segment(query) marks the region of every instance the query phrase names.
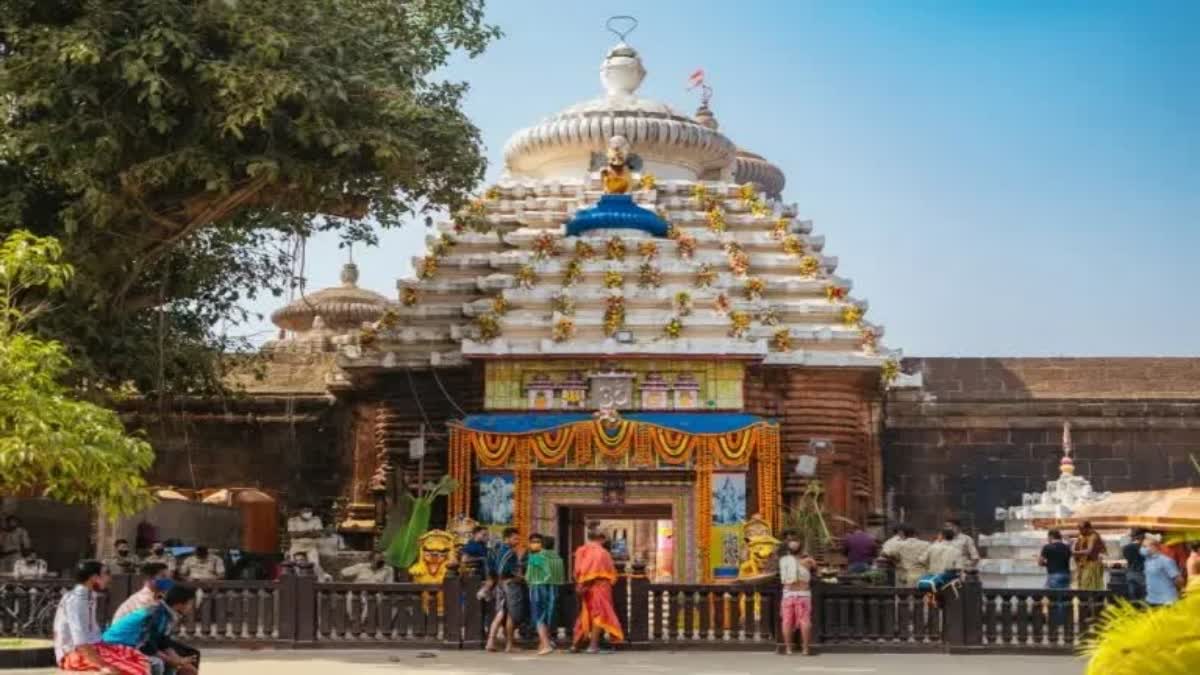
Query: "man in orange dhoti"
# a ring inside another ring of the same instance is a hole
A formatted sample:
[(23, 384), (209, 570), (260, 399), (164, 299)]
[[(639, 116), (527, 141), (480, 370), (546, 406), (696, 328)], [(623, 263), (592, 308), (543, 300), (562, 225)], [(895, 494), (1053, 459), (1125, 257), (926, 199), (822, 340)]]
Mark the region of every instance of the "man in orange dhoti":
[(579, 610), (574, 630), (573, 650), (577, 652), (584, 640), (588, 641), (587, 653), (599, 653), (600, 635), (605, 634), (610, 644), (620, 643), (625, 639), (620, 620), (614, 608), (612, 596), (613, 585), (618, 582), (618, 574), (610, 553), (604, 546), (606, 536), (600, 532), (594, 532), (589, 538), (589, 542), (575, 551), (573, 566)]

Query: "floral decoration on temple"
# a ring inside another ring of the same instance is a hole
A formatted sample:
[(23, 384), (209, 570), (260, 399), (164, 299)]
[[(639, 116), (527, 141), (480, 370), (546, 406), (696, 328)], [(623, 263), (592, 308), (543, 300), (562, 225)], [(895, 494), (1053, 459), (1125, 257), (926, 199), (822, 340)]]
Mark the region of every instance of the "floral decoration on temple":
[(865, 353), (873, 355), (877, 353), (878, 343), (878, 335), (876, 331), (870, 328), (867, 328), (862, 331), (861, 344), (862, 349)]
[(857, 326), (862, 320), (864, 312), (861, 307), (852, 304), (844, 307), (841, 312), (841, 319), (843, 323), (848, 326)]
[(684, 326), (682, 319), (676, 316), (671, 318), (664, 327), (664, 334), (671, 339), (676, 339), (680, 337)]
[(575, 315), (576, 305), (575, 301), (570, 293), (564, 290), (555, 294), (552, 299), (552, 303), (554, 310), (562, 314), (570, 316)]
[(641, 190), (647, 190), (645, 191), (654, 190), (657, 186), (657, 180), (654, 174), (650, 173), (643, 173), (639, 180), (639, 186)]
[(776, 326), (780, 324), (781, 320), (778, 312), (775, 307), (768, 306), (759, 313), (759, 321), (765, 325)]
[(686, 291), (679, 291), (674, 295), (673, 302), (673, 306), (676, 313), (680, 316), (688, 316), (692, 313), (693, 305), (693, 300), (691, 294)]
[(438, 270), (438, 258), (432, 255), (427, 255), (418, 262), (417, 267), (417, 275), (419, 279), (426, 280), (432, 279)]
[(458, 243), (453, 237), (446, 233), (442, 233), (438, 239), (431, 248), (431, 252), (433, 256), (440, 259), (449, 253), (451, 249)]
[(489, 342), (499, 336), (501, 332), (499, 323), (495, 315), (488, 313), (475, 318), (475, 322), (479, 332), (479, 337), (482, 342)]
[(583, 273), (583, 266), (581, 260), (574, 258), (568, 261), (564, 269), (564, 275), (563, 286), (570, 286), (575, 284), (582, 279)]
[(711, 286), (717, 280), (717, 272), (711, 263), (706, 262), (701, 264), (696, 274), (696, 286), (702, 288)]
[(746, 281), (744, 288), (745, 297), (749, 300), (756, 301), (761, 299), (765, 290), (765, 283), (762, 278), (752, 277)]
[(616, 295), (606, 298), (603, 325), (605, 335), (611, 337), (619, 330), (624, 327), (626, 315), (624, 300), (623, 296)]
[(750, 259), (748, 255), (736, 241), (731, 240), (725, 243), (725, 250), (731, 272), (737, 277), (741, 278), (746, 276), (749, 272), (750, 264)]
[(715, 233), (724, 233), (727, 225), (724, 211), (715, 201), (706, 211), (706, 222), (709, 230)]
[(499, 316), (504, 316), (511, 309), (511, 305), (507, 299), (502, 295), (496, 295), (492, 301), (492, 312)]
[(790, 222), (788, 218), (784, 217), (780, 217), (773, 223), (770, 235), (773, 239), (780, 240), (786, 236), (790, 227)]
[(556, 342), (563, 342), (569, 340), (574, 337), (576, 328), (574, 320), (568, 317), (560, 317), (555, 323), (553, 329), (553, 340)]
[(897, 379), (901, 371), (899, 363), (894, 359), (888, 359), (882, 364), (881, 371), (881, 379), (884, 385), (889, 385)]
[(488, 232), (491, 228), (486, 216), (487, 208), (484, 200), (471, 200), (466, 206), (458, 210), (453, 220), (455, 233), (460, 234), (469, 230), (482, 233)]
[(666, 238), (670, 240), (678, 240), (683, 234), (682, 230), (678, 227), (666, 217), (666, 211), (660, 210), (657, 213), (668, 223), (668, 227), (666, 235)]
[(410, 287), (406, 287), (401, 290), (401, 303), (406, 307), (413, 307), (419, 302), (419, 295), (417, 289)]
[(547, 232), (543, 232), (536, 237), (533, 243), (533, 250), (535, 259), (540, 260), (544, 260), (558, 255), (558, 239), (554, 234)]
[(604, 287), (610, 289), (619, 289), (623, 287), (624, 283), (624, 276), (622, 272), (614, 269), (611, 269), (604, 272), (603, 283)]
[(516, 280), (519, 286), (524, 289), (529, 290), (535, 286), (537, 279), (537, 275), (532, 265), (525, 264), (518, 269), (516, 276)]
[(606, 259), (616, 261), (624, 261), (626, 254), (626, 246), (622, 239), (618, 236), (612, 236), (606, 243)]
[(832, 303), (845, 299), (847, 295), (847, 290), (845, 287), (834, 285), (827, 285), (824, 290), (827, 300)]
[(815, 256), (807, 255), (801, 259), (799, 267), (799, 273), (802, 278), (810, 279), (815, 278), (819, 275), (821, 268), (820, 262)]
[(595, 258), (596, 252), (593, 246), (584, 240), (577, 240), (574, 247), (574, 255), (576, 259), (586, 261)]
[(732, 304), (727, 294), (721, 291), (714, 299), (714, 310), (719, 314), (724, 315), (729, 313), (732, 307)]
[(681, 234), (676, 240), (677, 255), (682, 259), (689, 260), (694, 257), (697, 247), (697, 242), (696, 238), (688, 234)]
[(644, 263), (639, 267), (638, 278), (638, 285), (643, 288), (657, 288), (661, 286), (663, 281), (663, 276), (661, 270), (649, 263)]
[(770, 208), (762, 199), (756, 186), (752, 183), (747, 183), (739, 186), (739, 195), (744, 206), (746, 206), (752, 215), (759, 217), (763, 217), (770, 214)]
[(744, 337), (748, 334), (751, 324), (751, 317), (747, 312), (741, 311), (730, 312), (730, 325), (729, 336), (739, 338)]
[(648, 261), (657, 258), (659, 251), (658, 244), (652, 240), (645, 240), (638, 243), (638, 253), (643, 259)]
[(708, 196), (707, 186), (702, 183), (696, 183), (692, 188), (691, 193), (693, 198), (701, 205), (703, 205)]
[(498, 186), (492, 186), (487, 189), (484, 195), (484, 199), (490, 201), (494, 201), (500, 199), (501, 195), (501, 191)]
[(781, 328), (774, 331), (772, 338), (772, 349), (783, 352), (790, 351), (792, 347), (792, 343), (790, 329), (786, 328)]
[(803, 242), (798, 236), (789, 234), (783, 237), (782, 242), (782, 247), (785, 253), (795, 256), (801, 256), (805, 254), (806, 250)]

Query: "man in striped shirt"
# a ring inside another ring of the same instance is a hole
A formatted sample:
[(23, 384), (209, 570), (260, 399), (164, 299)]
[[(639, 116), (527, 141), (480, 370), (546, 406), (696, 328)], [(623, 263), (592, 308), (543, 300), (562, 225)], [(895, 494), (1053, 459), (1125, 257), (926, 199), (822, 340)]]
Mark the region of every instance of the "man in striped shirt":
[(529, 588), (532, 616), (535, 623), (539, 639), (539, 648), (538, 655), (547, 655), (554, 652), (554, 644), (550, 634), (555, 629), (557, 596), (559, 586), (565, 583), (565, 567), (562, 558), (553, 548), (553, 539), (534, 533), (529, 538), (529, 552), (526, 558), (526, 568), (525, 579)]

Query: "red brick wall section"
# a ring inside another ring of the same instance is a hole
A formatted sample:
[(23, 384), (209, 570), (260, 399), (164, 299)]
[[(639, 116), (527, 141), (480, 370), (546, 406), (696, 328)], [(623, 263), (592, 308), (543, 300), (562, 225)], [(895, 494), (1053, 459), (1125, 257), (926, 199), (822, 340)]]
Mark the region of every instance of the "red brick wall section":
[(1089, 479), (1097, 491), (1124, 491), (1200, 484), (1200, 478), (1190, 464), (1189, 454), (1200, 456), (1200, 359), (907, 359), (905, 370), (924, 373), (925, 389), (891, 391), (886, 402), (884, 457), (885, 484), (895, 511), (928, 534), (947, 516), (957, 516), (984, 532), (996, 529), (994, 508), (1019, 504), (1023, 493), (1043, 491), (1046, 482), (1058, 476), (1063, 421), (1070, 420), (1078, 474)]
[(745, 388), (746, 411), (777, 419), (781, 424), (782, 467), (785, 505), (805, 488), (807, 480), (794, 474), (794, 467), (799, 456), (808, 452), (809, 440), (828, 439), (834, 443), (833, 454), (821, 455), (817, 473), (827, 492), (827, 505), (834, 512), (864, 523), (868, 513), (879, 507), (877, 484), (881, 483), (877, 428), (879, 398), (877, 373), (843, 370), (824, 370), (805, 368), (758, 367), (748, 370)]

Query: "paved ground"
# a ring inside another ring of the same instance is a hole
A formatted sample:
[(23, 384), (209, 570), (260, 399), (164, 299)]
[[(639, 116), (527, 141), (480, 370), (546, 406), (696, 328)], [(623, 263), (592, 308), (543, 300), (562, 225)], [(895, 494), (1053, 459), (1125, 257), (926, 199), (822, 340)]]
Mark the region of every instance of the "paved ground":
[(494, 656), (476, 652), (351, 651), (312, 650), (270, 652), (209, 651), (204, 654), (204, 675), (261, 675), (265, 673), (284, 675), (399, 675), (652, 675), (683, 672), (693, 675), (871, 675), (1081, 675), (1084, 662), (1073, 657), (909, 655), (824, 655), (810, 658), (724, 652), (630, 652), (593, 656), (558, 654), (541, 659), (532, 655)]

